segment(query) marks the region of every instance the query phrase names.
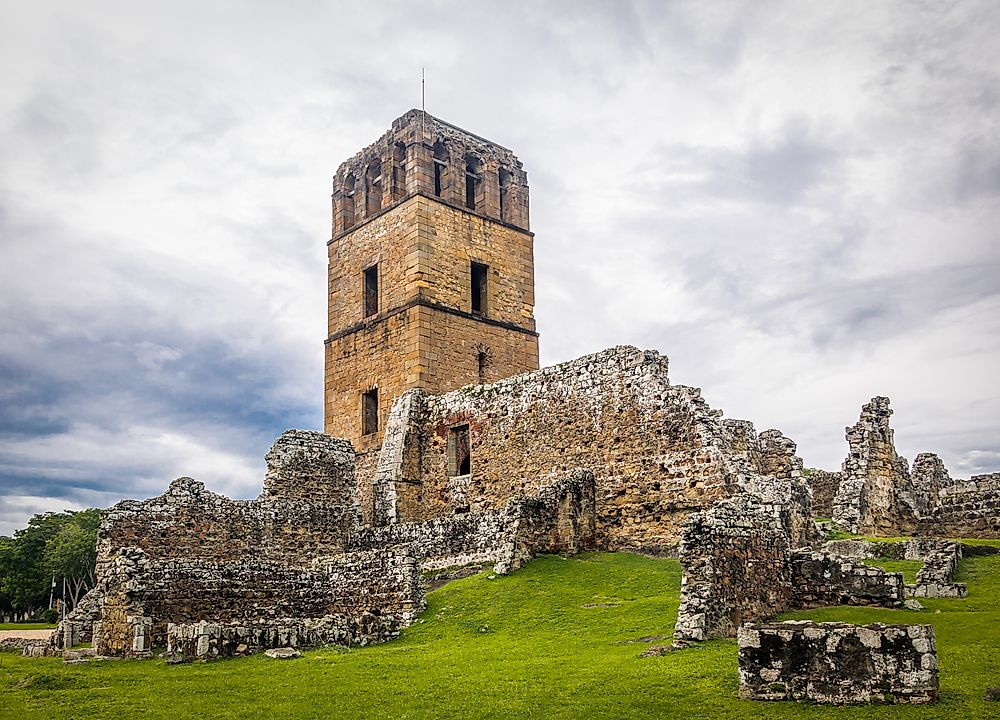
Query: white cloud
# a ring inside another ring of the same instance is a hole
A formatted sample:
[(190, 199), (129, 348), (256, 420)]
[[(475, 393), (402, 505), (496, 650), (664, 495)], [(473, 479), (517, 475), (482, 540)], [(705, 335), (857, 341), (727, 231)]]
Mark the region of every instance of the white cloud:
[(939, 450), (956, 475), (989, 469), (1000, 451), (998, 296), (1000, 292), (1000, 132), (994, 118), (1000, 101), (1000, 11), (990, 2), (931, 4), (848, 2), (803, 8), (799, 3), (593, 2), (428, 3), (416, 14), (408, 3), (243, 4), (237, 15), (224, 3), (7, 4), (0, 11), (6, 33), (0, 59), (7, 71), (0, 92), (0, 378), (0, 495), (20, 492), (25, 474), (50, 472), (47, 491), (70, 499), (159, 493), (173, 475), (188, 474), (245, 497), (262, 481), (261, 455), (284, 424), (319, 425), (330, 177), (340, 162), (378, 137), (395, 117), (419, 102), (420, 67), (426, 67), (429, 111), (514, 149), (529, 171), (536, 246), (537, 315), (545, 364), (624, 343), (656, 347), (669, 356), (675, 381), (701, 386), (716, 407), (792, 435), (809, 465), (836, 466), (845, 452), (842, 430), (876, 392), (893, 397), (898, 446), (906, 453)]

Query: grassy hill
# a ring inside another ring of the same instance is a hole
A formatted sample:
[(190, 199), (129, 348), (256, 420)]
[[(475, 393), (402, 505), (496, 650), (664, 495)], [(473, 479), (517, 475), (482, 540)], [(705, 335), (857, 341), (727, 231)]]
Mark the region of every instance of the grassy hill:
[(971, 584), (967, 600), (926, 600), (923, 612), (842, 607), (790, 614), (786, 617), (856, 622), (933, 623), (936, 627), (941, 667), (942, 699), (933, 706), (834, 708), (792, 703), (759, 703), (737, 700), (736, 641), (716, 641), (660, 657), (638, 657), (651, 644), (668, 644), (678, 604), (680, 564), (626, 554), (593, 553), (569, 559), (542, 556), (512, 576), (492, 579), (487, 572), (445, 586), (429, 594), (427, 611), (397, 642), (345, 651), (321, 648), (289, 662), (256, 657), (167, 667), (163, 660), (94, 662), (80, 666), (65, 666), (57, 659), (30, 660), (10, 653), (0, 654), (0, 718), (394, 718), (648, 718), (652, 717), (785, 718), (1000, 718), (1000, 704), (983, 700), (985, 687), (1000, 684), (1000, 555), (964, 559), (960, 579)]

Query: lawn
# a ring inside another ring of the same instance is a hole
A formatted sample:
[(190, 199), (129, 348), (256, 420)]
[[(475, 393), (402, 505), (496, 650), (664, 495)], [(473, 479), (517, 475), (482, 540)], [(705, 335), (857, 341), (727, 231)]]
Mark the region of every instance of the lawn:
[(53, 629), (57, 626), (53, 624), (35, 623), (0, 623), (0, 631), (13, 630), (38, 630)]
[(594, 553), (567, 559), (551, 556), (539, 558), (512, 576), (490, 579), (488, 572), (451, 583), (429, 594), (427, 611), (397, 642), (343, 652), (321, 648), (293, 661), (272, 661), (261, 656), (168, 667), (162, 660), (97, 662), (66, 667), (57, 659), (32, 660), (8, 653), (0, 654), (0, 717), (21, 718), (394, 718), (639, 718), (662, 717), (772, 718), (1000, 718), (1000, 705), (982, 698), (987, 685), (1000, 685), (1000, 555), (964, 559), (959, 579), (970, 584), (968, 599), (921, 599), (928, 609), (921, 612), (846, 607), (791, 613), (787, 617), (858, 622), (932, 622), (937, 630), (942, 682), (941, 700), (933, 706), (834, 708), (792, 703), (759, 703), (737, 700), (736, 641), (715, 641), (661, 657), (639, 658), (649, 643), (636, 641), (645, 636), (669, 636), (676, 616), (680, 583), (679, 563), (625, 554)]

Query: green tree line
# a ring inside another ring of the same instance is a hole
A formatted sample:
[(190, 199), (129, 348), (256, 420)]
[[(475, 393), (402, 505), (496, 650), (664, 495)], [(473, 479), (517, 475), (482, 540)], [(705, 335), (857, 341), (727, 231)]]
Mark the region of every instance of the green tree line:
[(0, 615), (13, 620), (30, 618), (41, 619), (46, 615), (53, 615), (48, 610), (52, 600), (61, 598), (70, 610), (95, 583), (97, 531), (100, 523), (100, 509), (38, 514), (30, 519), (27, 527), (16, 531), (12, 537), (0, 536)]

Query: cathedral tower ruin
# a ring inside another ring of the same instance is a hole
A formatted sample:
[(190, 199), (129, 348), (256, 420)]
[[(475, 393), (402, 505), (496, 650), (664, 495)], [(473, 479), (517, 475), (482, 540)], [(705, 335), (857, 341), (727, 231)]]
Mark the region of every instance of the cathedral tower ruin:
[(507, 149), (416, 109), (393, 121), (392, 128), (377, 141), (340, 166), (333, 180), (333, 224), (329, 247), (328, 336), (325, 342), (325, 433), (350, 440), (358, 451), (359, 491), (372, 474), (391, 405), (404, 391), (417, 387), (434, 394), (477, 383), (491, 382), (538, 368), (538, 337), (534, 323), (533, 235), (530, 231), (527, 177), (519, 160)]

